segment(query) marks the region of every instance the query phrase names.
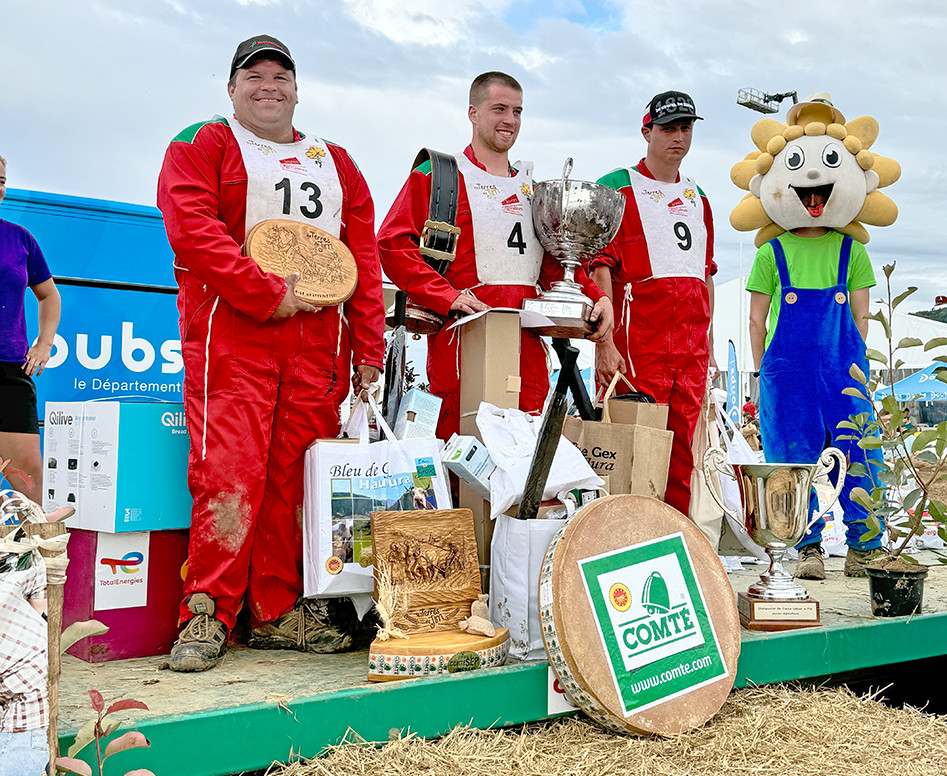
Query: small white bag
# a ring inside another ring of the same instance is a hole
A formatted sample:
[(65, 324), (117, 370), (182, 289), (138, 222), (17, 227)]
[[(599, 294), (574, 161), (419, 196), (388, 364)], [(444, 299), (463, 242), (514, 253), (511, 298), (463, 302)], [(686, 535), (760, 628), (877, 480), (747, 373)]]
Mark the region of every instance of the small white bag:
[[(491, 502), (491, 517), (495, 519), (521, 500), (537, 443), (542, 417), (529, 415), (517, 409), (502, 409), (482, 401), (477, 414), (477, 423), (482, 439), (497, 467), (490, 478)], [(561, 435), (542, 496), (543, 500), (564, 499), (572, 489), (595, 490), (604, 485), (604, 480), (595, 474), (582, 454), (574, 444)]]
[(546, 655), (541, 634), (538, 600), (539, 577), (545, 553), (555, 533), (564, 524), (562, 519), (537, 519), (521, 520), (501, 513), (496, 520), (491, 547), (490, 590), (490, 610), (491, 620), (495, 626), (508, 628), (510, 633), (510, 655), (521, 660), (544, 659)]

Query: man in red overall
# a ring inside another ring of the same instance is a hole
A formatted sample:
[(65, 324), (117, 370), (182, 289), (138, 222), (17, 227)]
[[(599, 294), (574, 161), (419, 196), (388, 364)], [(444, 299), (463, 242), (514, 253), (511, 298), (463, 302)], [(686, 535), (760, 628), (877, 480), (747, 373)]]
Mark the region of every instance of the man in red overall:
[[(496, 71), (479, 75), (470, 87), (468, 116), (473, 128), (471, 144), (456, 157), (459, 170), (457, 225), (460, 230), (455, 258), (442, 276), (424, 261), (418, 248), (422, 227), (428, 218), (431, 181), (427, 163), (412, 171), (378, 231), (378, 242), (382, 265), (388, 277), (418, 305), (445, 317), (452, 313), (469, 314), (497, 307), (519, 308), (524, 299), (537, 297), (537, 286), (547, 287), (564, 275), (561, 264), (544, 252), (533, 230), (531, 211), (532, 171), (530, 163), (511, 165), (508, 156), (520, 129), (522, 106), (522, 86), (510, 76)], [(458, 333), (445, 328), (428, 338), (427, 373), (432, 392), (443, 400), (437, 433), (444, 440), (459, 429), (459, 374)], [(550, 387), (545, 346), (539, 336), (524, 328), (521, 343), (519, 409), (529, 412), (541, 410)], [(600, 289), (581, 270), (575, 277), (594, 304), (590, 321), (599, 323), (590, 340), (597, 341), (608, 335), (612, 326), (612, 310)]]
[(648, 145), (646, 156), (635, 167), (617, 169), (597, 181), (624, 192), (627, 201), (620, 229), (610, 246), (590, 263), (590, 276), (612, 299), (615, 312), (614, 336), (605, 338), (596, 348), (596, 377), (599, 384), (608, 384), (617, 370), (627, 374), (636, 388), (669, 405), (668, 428), (674, 432), (665, 501), (685, 515), (689, 513), (691, 475), (694, 467), (692, 441), (712, 361), (713, 261), (713, 222), (708, 200), (693, 180), (679, 175), (680, 164), (690, 148), (694, 122), (698, 119), (692, 99), (684, 93), (671, 91), (655, 95), (646, 109), (641, 132)]
[[(240, 43), (232, 62), (228, 90), (235, 111), (232, 119), (217, 118), (187, 128), (170, 143), (158, 181), (158, 203), (174, 253), (185, 374), (184, 401), (190, 439), (189, 486), (194, 500), (188, 566), (180, 617), (185, 624), (170, 657), (172, 670), (201, 671), (217, 665), (245, 598), (250, 612), (250, 647), (332, 651), (349, 646), (352, 636), (340, 622), (350, 606), (347, 601), (301, 601), (303, 453), (317, 438), (338, 436), (340, 405), (352, 384), (357, 392), (377, 379), (383, 356), (383, 298), (374, 237), (374, 210), (368, 187), (348, 153), (340, 147), (294, 130), (292, 121), (297, 98), (295, 64), (286, 46), (270, 36), (259, 36)], [(339, 307), (316, 308), (295, 296), (296, 275), (285, 278), (263, 270), (240, 250), (251, 227), (270, 218), (287, 218), (315, 226), (344, 241), (357, 262), (358, 286), (349, 300)]]

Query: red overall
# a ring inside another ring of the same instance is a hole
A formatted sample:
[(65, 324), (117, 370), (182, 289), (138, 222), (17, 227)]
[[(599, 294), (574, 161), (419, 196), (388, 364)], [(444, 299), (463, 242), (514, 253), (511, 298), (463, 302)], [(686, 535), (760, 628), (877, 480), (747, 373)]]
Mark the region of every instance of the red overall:
[[(381, 366), (383, 355), (383, 305), (380, 270), (375, 249), (373, 205), (366, 183), (345, 150), (329, 145), (343, 191), (342, 239), (356, 258), (360, 283), (344, 307), (344, 320), (336, 306), (278, 321), (269, 320), (286, 292), (286, 280), (261, 270), (254, 261), (240, 253), (245, 234), (247, 175), (239, 147), (227, 125), (220, 120), (188, 128), (169, 145), (158, 182), (158, 201), (174, 256), (185, 376), (184, 403), (191, 444), (188, 475), (193, 507), (185, 597), (204, 591), (216, 601), (216, 617), (231, 629), (246, 595), (253, 625), (274, 620), (293, 608), (302, 591), (302, 542), (301, 527), (304, 452), (316, 439), (339, 434), (339, 405), (348, 393), (352, 363)], [(192, 615), (182, 601), (181, 621)]]
[[(415, 169), (396, 198), (378, 232), (378, 243), (382, 266), (388, 278), (407, 293), (412, 301), (446, 318), (459, 291), (471, 288), (479, 299), (490, 306), (519, 308), (523, 300), (538, 296), (537, 286), (503, 285), (481, 285), (477, 270), (471, 210), (462, 172), (459, 187), (457, 225), (461, 229), (456, 257), (443, 276), (426, 264), (419, 253), (419, 234), (428, 215), (430, 192), (430, 176)], [(459, 374), (458, 333), (445, 328), (428, 338), (427, 373), (432, 392), (443, 400), (436, 436), (445, 440), (459, 429)], [(521, 384), (519, 408), (529, 413), (541, 410), (549, 390), (549, 376), (544, 345), (540, 337), (525, 329), (522, 333), (520, 366)], [(547, 288), (563, 276), (562, 265), (547, 253), (543, 259), (538, 285)], [(581, 269), (575, 279), (594, 303), (604, 294)], [(474, 164), (483, 169), (469, 145), (463, 154)]]
[[(708, 332), (711, 320), (707, 280), (691, 277), (653, 277), (649, 248), (634, 192), (630, 185), (623, 185), (617, 171), (598, 181), (618, 188), (626, 195), (626, 207), (619, 231), (605, 252), (590, 262), (590, 270), (600, 266), (609, 267), (612, 277), (615, 320), (614, 343), (624, 359), (633, 366), (635, 376), (628, 375), (637, 389), (652, 395), (657, 402), (669, 404), (668, 429), (674, 432), (665, 501), (685, 515), (689, 513), (691, 476), (694, 467), (692, 441), (706, 386), (709, 358)], [(705, 279), (714, 274), (712, 214), (705, 196), (700, 192), (706, 236)], [(654, 178), (642, 159), (635, 169), (647, 178)]]

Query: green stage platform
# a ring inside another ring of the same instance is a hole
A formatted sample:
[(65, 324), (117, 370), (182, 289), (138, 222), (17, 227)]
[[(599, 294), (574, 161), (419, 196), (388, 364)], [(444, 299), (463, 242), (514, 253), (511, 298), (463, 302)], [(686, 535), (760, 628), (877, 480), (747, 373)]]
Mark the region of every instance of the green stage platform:
[[(149, 768), (160, 776), (215, 776), (265, 768), (294, 754), (312, 756), (343, 738), (349, 729), (368, 741), (384, 741), (399, 731), (434, 737), (460, 724), (481, 728), (506, 726), (549, 717), (550, 671), (544, 660), (443, 677), (376, 684), (366, 682), (367, 652), (320, 656), (288, 652), (233, 649), (218, 669), (201, 674), (176, 674), (162, 668), (165, 658), (145, 658), (90, 665), (68, 655), (64, 660), (61, 688), (61, 744), (65, 752), (80, 725), (91, 716), (86, 690), (96, 687), (108, 702), (130, 696), (146, 702), (150, 712), (128, 712), (133, 721), (118, 732), (137, 727), (151, 740), (152, 748), (119, 754), (106, 762), (106, 776), (122, 774), (133, 768)], [(823, 627), (776, 633), (744, 632), (735, 686), (831, 676), (947, 654), (947, 567), (932, 566), (925, 590), (925, 614), (908, 618), (872, 619), (865, 579), (847, 580), (841, 573), (842, 559), (829, 559), (829, 580), (806, 584), (812, 596), (821, 602)], [(750, 566), (729, 576), (735, 590), (745, 590), (762, 569)], [(84, 756), (95, 756), (90, 746)]]

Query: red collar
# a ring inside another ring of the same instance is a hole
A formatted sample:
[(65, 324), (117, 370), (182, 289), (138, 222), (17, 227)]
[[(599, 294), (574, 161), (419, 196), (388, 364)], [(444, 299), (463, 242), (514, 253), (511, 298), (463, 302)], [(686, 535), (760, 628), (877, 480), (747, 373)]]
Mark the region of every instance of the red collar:
[[(641, 174), (653, 180), (656, 180), (655, 176), (652, 173), (648, 168), (645, 163), (645, 159), (643, 157), (635, 167), (636, 170)], [(681, 181), (680, 173), (678, 173), (675, 183)]]

